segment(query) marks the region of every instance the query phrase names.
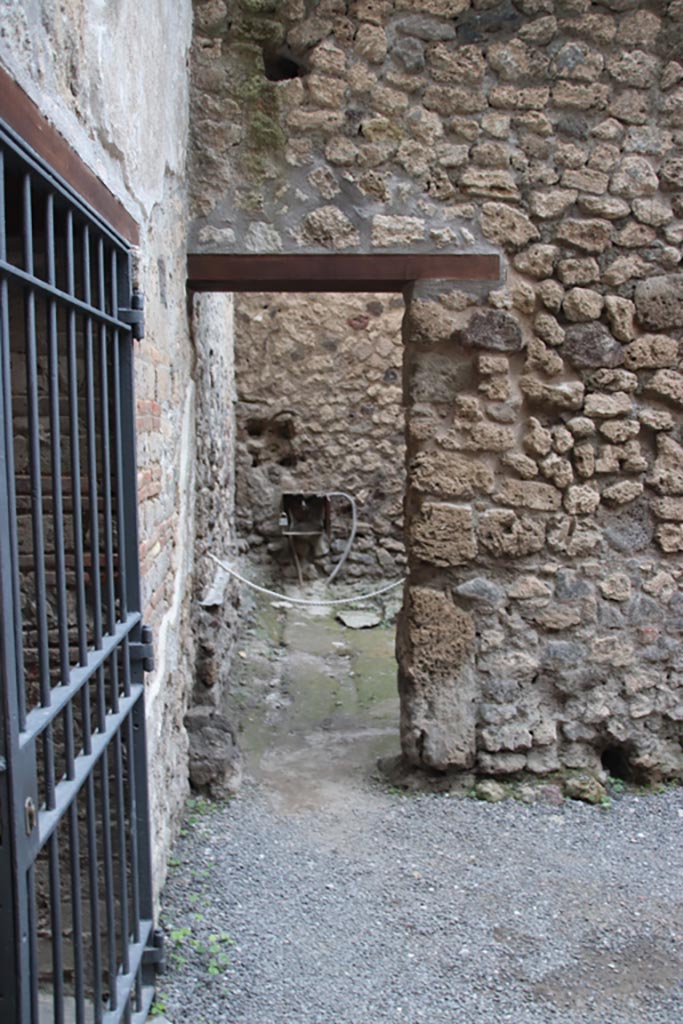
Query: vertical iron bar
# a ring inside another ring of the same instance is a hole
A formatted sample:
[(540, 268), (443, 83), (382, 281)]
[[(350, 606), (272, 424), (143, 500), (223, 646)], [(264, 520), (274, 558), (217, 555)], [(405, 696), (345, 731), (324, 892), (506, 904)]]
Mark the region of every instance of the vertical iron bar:
[[(123, 622), (127, 617), (126, 570), (126, 526), (124, 514), (123, 481), (123, 458), (121, 434), (121, 405), (120, 356), (121, 334), (116, 329), (113, 333), (112, 347), (114, 463), (116, 502), (116, 525), (119, 615)], [(121, 734), (117, 733), (114, 748), (116, 784), (115, 788), (118, 826), (119, 885), (122, 949), (122, 967), (125, 974), (130, 970), (129, 944), (130, 938), (129, 920), (127, 857), (127, 845), (123, 780), (123, 764)], [(111, 300), (114, 313), (118, 312), (118, 273), (116, 252), (111, 253)], [(130, 660), (129, 643), (127, 635), (123, 643), (122, 669), (125, 694), (130, 694)], [(128, 1006), (125, 1017), (130, 1018)]]
[[(77, 355), (76, 346), (76, 315), (74, 310), (70, 309), (68, 315), (68, 366), (69, 388), (69, 410), (73, 512), (73, 523), (75, 554), (79, 663), (83, 665), (87, 664), (87, 630), (82, 517), (78, 391)], [(67, 290), (71, 296), (75, 294), (74, 229), (72, 211), (67, 212)]]
[(121, 732), (118, 731), (114, 739), (115, 798), (117, 815), (120, 903), (121, 936), (122, 944), (122, 968), (124, 973), (129, 973), (130, 967), (129, 944), (130, 940), (128, 894), (127, 851), (124, 792), (123, 787), (123, 766)]
[[(87, 465), (89, 520), (91, 539), (91, 584), (94, 645), (96, 649), (100, 649), (102, 644), (102, 615), (100, 569), (97, 463), (95, 380), (93, 335), (93, 324), (91, 316), (85, 318), (85, 382), (86, 404)], [(83, 229), (83, 262), (84, 300), (89, 307), (92, 301), (90, 246), (90, 233), (86, 224)]]
[(127, 759), (128, 778), (127, 787), (127, 803), (130, 837), (130, 858), (131, 892), (133, 923), (132, 940), (137, 943), (140, 938), (140, 889), (138, 849), (139, 843), (139, 836), (137, 816), (137, 801), (136, 786), (137, 766), (135, 762), (135, 744), (134, 725), (130, 714), (126, 721)]
[[(112, 350), (114, 453), (116, 485), (117, 527), (117, 542), (120, 616), (125, 622), (128, 607), (127, 594), (126, 522), (125, 515), (123, 469), (121, 397), (121, 347), (132, 344), (128, 334), (122, 338), (119, 330), (114, 330)], [(112, 280), (112, 302), (114, 310), (118, 310), (118, 268), (116, 252), (112, 252), (111, 266)]]
[[(102, 477), (103, 481), (106, 584), (107, 593), (106, 602), (106, 613), (107, 631), (111, 636), (115, 632), (116, 616), (114, 548), (113, 543), (111, 462), (108, 358), (106, 329), (103, 325), (100, 330), (100, 354), (102, 437)], [(98, 268), (100, 308), (104, 311), (106, 304), (104, 245), (101, 237), (98, 241)], [(115, 661), (110, 666), (110, 696), (113, 713), (118, 712), (119, 703), (118, 684), (118, 671)]]
[(108, 752), (105, 748), (101, 760), (101, 774), (103, 869), (104, 877), (105, 900), (109, 985), (109, 1003), (110, 1009), (117, 1009), (117, 956), (115, 904), (111, 833), (111, 812), (109, 790), (109, 763)]
[[(60, 683), (68, 684), (70, 671), (64, 524), (60, 406), (58, 332), (57, 317), (57, 303), (50, 299), (48, 307), (48, 339), (50, 444), (56, 584), (56, 597), (59, 641)], [(46, 246), (48, 283), (55, 285), (54, 218), (54, 195), (49, 193), (46, 205)]]
[[(0, 883), (3, 895), (2, 927), (0, 931), (0, 1008), (5, 1019), (27, 1020), (33, 1013), (33, 1001), (31, 993), (32, 960), (30, 890), (26, 873), (25, 845), (21, 830), (24, 812), (23, 801), (26, 791), (26, 780), (22, 774), (19, 734), (25, 726), (26, 715), (22, 647), (21, 601), (19, 585), (19, 562), (17, 537), (13, 435), (10, 347), (9, 294), (7, 279), (2, 275), (0, 286), (0, 579), (0, 627), (3, 641), (0, 645), (0, 754), (7, 761), (7, 771), (0, 773), (0, 827), (4, 838), (0, 846)], [(0, 147), (0, 258), (6, 259), (5, 172), (4, 153)]]
[(49, 840), (48, 849), (50, 888), (50, 910), (52, 957), (52, 984), (53, 992), (54, 1024), (65, 1024), (64, 1009), (64, 971), (62, 933), (61, 887), (59, 861), (59, 840), (58, 831), (56, 828)]
[(30, 972), (25, 980), (30, 986), (29, 1004), (30, 1008), (30, 1019), (33, 1024), (39, 1024), (38, 980), (39, 976), (39, 969), (38, 946), (37, 942), (38, 930), (36, 903), (35, 864), (31, 863), (25, 873), (25, 896), (28, 907), (27, 917), (28, 923), (28, 942), (30, 953)]
[[(134, 611), (141, 610), (140, 572), (138, 554), (138, 516), (136, 442), (135, 431), (136, 413), (132, 338), (128, 335), (119, 347), (120, 371), (121, 443), (126, 456), (123, 468), (122, 525), (126, 535), (126, 591), (127, 609)], [(135, 706), (129, 726), (129, 784), (131, 788), (131, 842), (134, 846), (135, 878), (134, 906), (137, 919), (151, 920), (154, 916), (152, 874), (147, 767), (146, 727), (143, 702), (139, 701)], [(119, 261), (117, 278), (120, 296), (131, 292), (130, 258), (126, 256)], [(142, 666), (138, 663), (132, 669), (134, 683), (143, 680)], [(145, 984), (153, 980), (151, 970), (143, 971)]]
[(72, 942), (74, 961), (74, 997), (76, 1013), (76, 1024), (85, 1024), (85, 994), (84, 971), (82, 898), (80, 864), (80, 842), (77, 801), (74, 799), (69, 810), (69, 841), (72, 911)]
[(86, 808), (87, 826), (91, 932), (91, 949), (93, 965), (93, 999), (95, 1014), (94, 1024), (102, 1024), (103, 1006), (102, 973), (102, 960), (100, 926), (99, 882), (97, 838), (97, 814), (95, 796), (95, 785), (93, 775), (90, 773), (87, 784), (87, 803)]
[[(91, 556), (90, 585), (93, 609), (94, 647), (99, 650), (102, 645), (102, 626), (99, 548), (96, 423), (95, 409), (93, 331), (92, 318), (85, 317), (85, 370), (88, 491), (89, 519), (91, 538), (90, 552)], [(93, 997), (95, 1012), (95, 1024), (101, 1024), (103, 1010), (98, 863), (97, 846), (95, 790), (93, 776), (89, 775), (86, 785), (86, 809), (91, 935), (91, 953), (93, 965)], [(83, 226), (83, 266), (84, 300), (90, 306), (92, 299), (90, 255), (90, 236), (88, 225)], [(83, 691), (83, 735), (84, 753), (88, 754), (92, 751), (89, 688), (89, 684)], [(101, 732), (105, 730), (104, 674), (101, 668), (96, 673), (97, 722)]]
[[(33, 551), (36, 599), (36, 621), (38, 652), (40, 698), (42, 707), (50, 706), (50, 686), (44, 538), (40, 441), (35, 293), (33, 288), (27, 287), (25, 297), (26, 323), (26, 352), (32, 516)], [(23, 183), (23, 222), (25, 271), (32, 276), (34, 272), (31, 176), (26, 172)]]
[[(15, 684), (19, 718), (19, 729), (24, 730), (26, 722), (26, 698), (24, 682), (24, 672), (20, 585), (18, 568), (19, 562), (16, 513), (15, 472), (14, 458), (11, 385), (10, 324), (9, 317), (9, 293), (7, 280), (4, 276), (0, 282), (0, 303), (1, 311), (0, 328), (2, 371), (6, 389), (5, 414), (4, 418), (6, 447), (5, 454), (7, 469), (7, 494), (9, 510), (8, 525), (8, 537), (14, 570), (11, 574), (12, 584), (12, 598), (14, 609), (14, 640), (16, 664)], [(0, 148), (0, 259), (7, 260), (4, 154)]]

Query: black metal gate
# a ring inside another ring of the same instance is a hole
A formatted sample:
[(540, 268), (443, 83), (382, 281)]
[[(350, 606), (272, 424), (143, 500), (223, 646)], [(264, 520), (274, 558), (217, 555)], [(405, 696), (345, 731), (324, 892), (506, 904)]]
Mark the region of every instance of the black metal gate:
[(109, 1024), (144, 1021), (153, 996), (154, 946), (142, 671), (150, 667), (149, 635), (141, 621), (138, 556), (132, 340), (140, 315), (130, 293), (130, 254), (124, 241), (0, 121), (0, 980), (0, 1020), (5, 1024)]

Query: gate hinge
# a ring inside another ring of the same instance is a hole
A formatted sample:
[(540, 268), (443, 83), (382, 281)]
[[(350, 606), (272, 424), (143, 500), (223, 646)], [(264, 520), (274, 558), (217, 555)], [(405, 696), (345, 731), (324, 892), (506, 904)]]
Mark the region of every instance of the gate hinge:
[(143, 954), (143, 965), (148, 966), (154, 966), (157, 972), (163, 972), (165, 968), (165, 936), (161, 929), (155, 928), (150, 937), (150, 944), (145, 947)]
[(144, 672), (152, 672), (154, 669), (154, 660), (153, 637), (152, 628), (148, 625), (143, 625), (141, 629), (140, 641), (131, 642), (129, 645), (130, 656), (131, 662), (142, 662)]
[(144, 336), (145, 323), (144, 320), (144, 297), (142, 293), (136, 290), (131, 295), (130, 307), (120, 307), (118, 311), (118, 319), (131, 326), (132, 332), (132, 337), (136, 340), (141, 340)]

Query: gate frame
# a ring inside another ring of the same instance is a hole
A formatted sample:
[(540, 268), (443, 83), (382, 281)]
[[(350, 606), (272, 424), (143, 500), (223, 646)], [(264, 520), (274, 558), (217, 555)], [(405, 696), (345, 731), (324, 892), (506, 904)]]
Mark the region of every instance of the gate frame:
[[(36, 858), (59, 823), (65, 820), (87, 780), (92, 779), (116, 736), (121, 737), (128, 719), (135, 780), (128, 797), (135, 821), (139, 892), (136, 943), (128, 932), (125, 955), (131, 959), (128, 974), (117, 973), (118, 1009), (103, 1008), (95, 1017), (108, 1024), (124, 1020), (143, 1024), (154, 996), (154, 981), (161, 954), (161, 936), (154, 926), (144, 686), (144, 672), (153, 670), (151, 632), (142, 622), (139, 561), (133, 339), (142, 338), (142, 297), (131, 290), (132, 269), (131, 246), (139, 240), (138, 224), (45, 119), (19, 86), (0, 68), (0, 186), (4, 182), (4, 154), (11, 150), (32, 182), (38, 180), (116, 247), (118, 308), (107, 319), (112, 335), (106, 343), (118, 345), (118, 445), (114, 445), (112, 480), (116, 480), (117, 523), (122, 527), (118, 545), (125, 583), (114, 635), (101, 651), (88, 644), (87, 665), (80, 667), (80, 683), (73, 673), (50, 693), (61, 690), (52, 706), (25, 712), (19, 700), (23, 671), (14, 471), (8, 279), (20, 280), (26, 293), (52, 290), (51, 305), (62, 303), (96, 323), (106, 317), (94, 304), (68, 300), (69, 295), (7, 262), (4, 196), (0, 196), (0, 986), (1, 1019), (22, 1024), (38, 1021), (37, 935), (32, 878)], [(103, 733), (93, 728), (91, 755), (77, 750), (75, 772), (52, 812), (39, 807), (36, 743), (47, 721), (52, 722), (89, 682), (99, 666), (121, 649), (128, 653), (131, 697), (121, 697), (122, 711)], [(129, 1005), (138, 975), (141, 981), (142, 1006), (137, 1012)], [(90, 763), (78, 765), (81, 756)]]

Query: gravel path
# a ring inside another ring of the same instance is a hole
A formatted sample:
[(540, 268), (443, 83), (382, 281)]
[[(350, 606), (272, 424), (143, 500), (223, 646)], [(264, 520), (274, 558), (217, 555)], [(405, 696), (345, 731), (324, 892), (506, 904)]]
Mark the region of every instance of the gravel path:
[(567, 801), (560, 807), (509, 801), (493, 805), (446, 795), (400, 796), (358, 778), (349, 781), (329, 808), (283, 813), (263, 789), (252, 785), (229, 805), (196, 813), (177, 849), (177, 864), (165, 893), (164, 920), (169, 939), (171, 968), (160, 981), (168, 1019), (178, 1024), (378, 1024), (384, 1022), (447, 1024), (579, 1024), (680, 1024), (683, 1004), (683, 843), (683, 802), (680, 789), (653, 796), (622, 795), (607, 809)]
[(542, 801), (528, 804), (509, 799), (495, 805), (456, 795), (402, 795), (371, 778), (377, 756), (397, 751), (393, 629), (347, 630), (332, 617), (262, 604), (258, 607), (233, 672), (231, 718), (242, 722), (249, 780), (238, 797), (226, 806), (194, 801), (164, 895), (162, 920), (167, 934), (169, 970), (160, 980), (160, 1006), (171, 1024), (663, 1024), (683, 1021), (683, 788), (659, 794), (614, 794), (611, 807), (593, 806), (562, 799), (559, 786), (544, 787)]

